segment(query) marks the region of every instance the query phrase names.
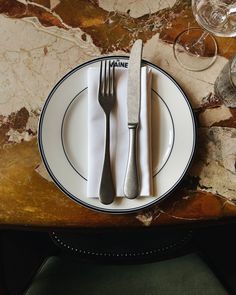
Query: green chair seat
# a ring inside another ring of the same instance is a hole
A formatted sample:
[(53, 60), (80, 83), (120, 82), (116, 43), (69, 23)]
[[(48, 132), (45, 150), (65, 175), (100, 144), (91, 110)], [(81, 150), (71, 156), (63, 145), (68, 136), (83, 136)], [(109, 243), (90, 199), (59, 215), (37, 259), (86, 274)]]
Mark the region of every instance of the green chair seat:
[(91, 295), (104, 295), (108, 294), (115, 295), (140, 295), (151, 295), (155, 294), (166, 295), (196, 295), (223, 295), (228, 294), (217, 278), (203, 260), (196, 254), (190, 254), (177, 258), (153, 263), (132, 265), (106, 265), (86, 263), (79, 262), (72, 259), (57, 257), (51, 257), (47, 259), (35, 277), (31, 285), (25, 294), (26, 295), (82, 295), (86, 294)]

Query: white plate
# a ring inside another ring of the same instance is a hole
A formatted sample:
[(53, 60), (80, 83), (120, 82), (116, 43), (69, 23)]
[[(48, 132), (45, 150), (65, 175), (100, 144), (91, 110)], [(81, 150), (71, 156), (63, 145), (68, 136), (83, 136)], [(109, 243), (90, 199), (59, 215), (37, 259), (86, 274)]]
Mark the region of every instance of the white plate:
[(127, 213), (139, 210), (158, 202), (175, 189), (184, 176), (190, 164), (195, 150), (196, 130), (194, 116), (188, 100), (180, 87), (173, 78), (164, 71), (153, 64), (143, 60), (142, 64), (152, 68), (152, 146), (153, 168), (154, 197), (139, 197), (131, 201), (125, 198), (118, 198), (110, 205), (102, 205), (99, 200), (86, 197), (87, 181), (87, 69), (91, 66), (99, 66), (101, 60), (109, 59), (121, 66), (127, 67), (129, 57), (115, 56), (110, 56), (92, 60), (77, 67), (62, 78), (55, 86), (49, 95), (42, 110), (39, 123), (38, 138), (40, 152), (45, 165), (50, 175), (58, 187), (68, 196), (79, 203), (95, 210), (112, 213)]

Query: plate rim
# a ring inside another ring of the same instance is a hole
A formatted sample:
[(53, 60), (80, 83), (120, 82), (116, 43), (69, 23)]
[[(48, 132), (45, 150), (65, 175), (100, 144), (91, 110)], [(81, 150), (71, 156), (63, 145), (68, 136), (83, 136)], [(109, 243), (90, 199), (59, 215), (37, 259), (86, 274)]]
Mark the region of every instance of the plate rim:
[(93, 59), (80, 64), (65, 74), (54, 86), (48, 95), (44, 103), (40, 113), (38, 124), (37, 142), (40, 153), (41, 158), (46, 169), (52, 179), (54, 183), (65, 195), (78, 204), (97, 212), (103, 213), (116, 214), (128, 214), (137, 212), (141, 210), (146, 209), (152, 206), (157, 204), (170, 195), (174, 191), (175, 191), (182, 181), (190, 167), (192, 163), (196, 151), (197, 129), (197, 124), (194, 112), (189, 100), (187, 96), (182, 88), (174, 78), (164, 70), (155, 64), (144, 59), (143, 58), (141, 63), (154, 68), (162, 73), (166, 76), (174, 83), (181, 93), (185, 100), (189, 109), (191, 115), (193, 126), (193, 143), (191, 153), (188, 161), (182, 173), (179, 178), (171, 188), (167, 191), (159, 198), (154, 200), (149, 203), (135, 208), (127, 209), (119, 209), (103, 208), (87, 203), (71, 194), (57, 179), (52, 172), (45, 156), (43, 147), (42, 138), (42, 131), (43, 119), (48, 105), (54, 93), (61, 84), (72, 74), (80, 69), (98, 61), (106, 59), (122, 59), (129, 60), (129, 56), (123, 55), (110, 55), (106, 56), (103, 56)]

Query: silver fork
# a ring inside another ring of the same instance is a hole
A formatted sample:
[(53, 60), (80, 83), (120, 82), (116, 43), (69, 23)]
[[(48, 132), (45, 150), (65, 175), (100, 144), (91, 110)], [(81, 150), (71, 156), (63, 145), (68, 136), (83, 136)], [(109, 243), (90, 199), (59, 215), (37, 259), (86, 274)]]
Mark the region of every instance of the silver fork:
[(113, 202), (115, 195), (115, 190), (113, 182), (111, 169), (110, 158), (110, 113), (115, 103), (116, 98), (115, 87), (115, 68), (114, 63), (112, 66), (110, 60), (107, 66), (107, 61), (104, 62), (104, 71), (103, 68), (103, 63), (101, 60), (98, 98), (100, 105), (104, 111), (105, 117), (105, 143), (104, 160), (101, 179), (100, 183), (99, 194), (100, 199), (101, 203), (106, 204), (110, 204)]

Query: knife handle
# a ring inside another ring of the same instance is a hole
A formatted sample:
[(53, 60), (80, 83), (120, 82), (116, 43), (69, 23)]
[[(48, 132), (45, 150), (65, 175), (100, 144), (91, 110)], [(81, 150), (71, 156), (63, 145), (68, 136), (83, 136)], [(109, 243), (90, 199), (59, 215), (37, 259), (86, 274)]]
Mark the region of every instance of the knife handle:
[(129, 199), (133, 199), (137, 197), (139, 194), (139, 177), (138, 173), (137, 156), (137, 142), (138, 124), (130, 124), (128, 125), (129, 131), (129, 151), (128, 160), (124, 184), (124, 193), (125, 197)]

